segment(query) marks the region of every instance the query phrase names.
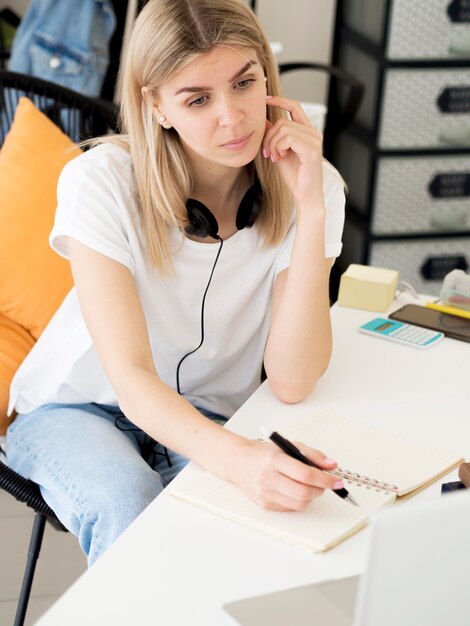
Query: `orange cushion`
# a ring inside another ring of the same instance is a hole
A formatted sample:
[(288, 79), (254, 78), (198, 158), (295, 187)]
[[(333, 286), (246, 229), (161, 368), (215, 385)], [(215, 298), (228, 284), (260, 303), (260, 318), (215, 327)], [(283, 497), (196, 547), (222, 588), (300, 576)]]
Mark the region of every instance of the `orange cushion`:
[(52, 228), (57, 201), (56, 188), (59, 175), (64, 165), (81, 152), (66, 135), (35, 107), (29, 99), (22, 97), (18, 105), (13, 123), (0, 152), (0, 313), (21, 326), (37, 339), (72, 286), (72, 278), (69, 264), (49, 247), (48, 236)]
[(4, 435), (7, 427), (13, 418), (8, 419), (6, 415), (9, 395), (9, 387), (14, 374), (32, 347), (35, 343), (34, 338), (25, 330), (19, 325), (0, 314), (0, 435)]

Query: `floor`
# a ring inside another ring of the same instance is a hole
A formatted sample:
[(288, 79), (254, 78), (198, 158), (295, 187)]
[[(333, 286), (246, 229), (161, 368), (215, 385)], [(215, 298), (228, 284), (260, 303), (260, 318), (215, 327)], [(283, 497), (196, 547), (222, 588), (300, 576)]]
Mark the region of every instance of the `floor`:
[[(86, 569), (86, 561), (75, 537), (68, 533), (57, 531), (47, 522), (41, 553), (38, 561), (25, 622), (25, 626), (30, 626), (47, 610)], [(16, 607), (22, 580), (34, 515), (32, 511), (4, 491), (0, 489), (0, 626), (12, 626), (15, 617)]]

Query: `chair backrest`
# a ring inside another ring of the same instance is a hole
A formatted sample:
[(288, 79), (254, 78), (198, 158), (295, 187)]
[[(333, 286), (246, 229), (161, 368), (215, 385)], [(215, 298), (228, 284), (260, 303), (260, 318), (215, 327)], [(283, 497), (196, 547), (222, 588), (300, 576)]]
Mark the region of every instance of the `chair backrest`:
[[(2, 146), (6, 135), (11, 127), (15, 111), (20, 97), (24, 96), (32, 100), (36, 107), (46, 115), (75, 142), (105, 134), (110, 130), (115, 130), (117, 126), (117, 108), (110, 102), (90, 98), (59, 85), (34, 77), (0, 69), (0, 146)], [(16, 498), (60, 525), (54, 513), (44, 501), (36, 484), (20, 476), (0, 460), (0, 489), (4, 489)]]
[(329, 153), (336, 135), (349, 125), (353, 119), (360, 105), (364, 91), (364, 85), (355, 78), (346, 73), (336, 66), (319, 63), (303, 62), (284, 62), (279, 64), (279, 69), (281, 76), (288, 72), (308, 70), (325, 74), (330, 78), (329, 87), (328, 106), (324, 137), (324, 154), (329, 159)]
[(62, 130), (75, 142), (104, 134), (111, 129), (115, 129), (117, 124), (117, 114), (116, 107), (113, 103), (98, 99), (94, 99), (68, 89), (60, 85), (31, 76), (0, 69), (0, 146), (3, 144), (5, 137), (11, 126), (13, 118), (19, 99), (23, 96), (27, 97)]

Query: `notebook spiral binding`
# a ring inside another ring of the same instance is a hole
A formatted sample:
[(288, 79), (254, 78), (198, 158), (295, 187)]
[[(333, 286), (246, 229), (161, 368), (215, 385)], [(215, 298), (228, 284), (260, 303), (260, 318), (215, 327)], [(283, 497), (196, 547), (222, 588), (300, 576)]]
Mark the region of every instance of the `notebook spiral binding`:
[(369, 489), (373, 489), (378, 492), (395, 493), (398, 491), (398, 487), (385, 482), (381, 482), (375, 479), (356, 473), (344, 468), (338, 467), (337, 469), (330, 472), (333, 475), (347, 482)]

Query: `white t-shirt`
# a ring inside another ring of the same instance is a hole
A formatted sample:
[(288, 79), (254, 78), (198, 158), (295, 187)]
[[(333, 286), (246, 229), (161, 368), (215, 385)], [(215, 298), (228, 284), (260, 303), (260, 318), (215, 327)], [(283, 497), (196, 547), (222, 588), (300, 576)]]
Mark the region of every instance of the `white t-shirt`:
[[(135, 189), (130, 157), (126, 150), (113, 144), (104, 144), (84, 153), (65, 166), (59, 180), (56, 219), (50, 238), (51, 247), (67, 258), (66, 237), (72, 237), (94, 250), (126, 266), (133, 275), (145, 315), (154, 360), (159, 377), (176, 390), (176, 368), (181, 358), (199, 345), (201, 337), (201, 308), (202, 300), (220, 244), (201, 243), (183, 237), (177, 229), (171, 232), (174, 255), (175, 278), (163, 277), (147, 260), (145, 240), (138, 222)], [(225, 241), (206, 298), (204, 319), (205, 335), (203, 345), (185, 360), (180, 369), (181, 392), (191, 403), (229, 417), (241, 406), (259, 385), (263, 354), (269, 331), (272, 293), (277, 274), (289, 265), (295, 230), (294, 218), (284, 241), (278, 246), (261, 250), (262, 240), (256, 227), (243, 229)], [(83, 403), (92, 402), (117, 405), (116, 394), (103, 369), (82, 316), (75, 287), (64, 301), (17, 372), (12, 382), (9, 408), (23, 414), (47, 403)], [(345, 200), (341, 179), (331, 165), (324, 164), (324, 194), (326, 210), (325, 241), (325, 257), (336, 257), (340, 254)]]

